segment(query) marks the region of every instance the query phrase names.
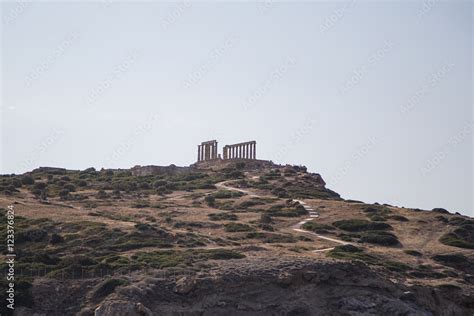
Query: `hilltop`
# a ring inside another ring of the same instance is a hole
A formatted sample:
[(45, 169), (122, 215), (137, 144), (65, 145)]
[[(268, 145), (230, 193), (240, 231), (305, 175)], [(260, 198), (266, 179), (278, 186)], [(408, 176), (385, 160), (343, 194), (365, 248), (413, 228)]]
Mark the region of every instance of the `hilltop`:
[[(474, 219), (442, 209), (426, 210), (404, 208), (344, 199), (328, 187), (320, 174), (309, 172), (305, 166), (278, 165), (262, 160), (224, 160), (217, 163), (203, 162), (186, 167), (136, 166), (130, 169), (104, 170), (68, 170), (60, 168), (39, 168), (21, 175), (3, 175), (0, 179), (0, 206), (5, 214), (8, 205), (14, 205), (16, 236), (17, 313), (22, 316), (36, 313), (52, 315), (163, 315), (180, 312), (184, 315), (248, 314), (257, 315), (373, 314), (470, 315), (474, 314)], [(7, 252), (2, 243), (2, 255)]]

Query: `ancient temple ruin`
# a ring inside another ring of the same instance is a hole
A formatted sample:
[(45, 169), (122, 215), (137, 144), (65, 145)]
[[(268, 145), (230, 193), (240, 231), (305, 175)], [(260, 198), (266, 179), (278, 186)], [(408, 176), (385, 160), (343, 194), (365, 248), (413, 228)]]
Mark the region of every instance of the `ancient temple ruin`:
[(204, 161), (213, 160), (218, 158), (218, 150), (217, 141), (215, 140), (210, 140), (212, 141), (202, 142), (201, 145), (198, 145), (198, 162), (200, 161)]
[(256, 159), (256, 142), (254, 141), (249, 141), (251, 142), (247, 142), (224, 146), (223, 151), (223, 159)]
[(222, 157), (218, 152), (218, 143), (215, 139), (210, 141), (202, 142), (198, 147), (198, 162), (204, 161), (219, 160), (243, 159), (252, 160), (256, 160), (256, 141), (252, 141), (223, 146), (223, 152)]

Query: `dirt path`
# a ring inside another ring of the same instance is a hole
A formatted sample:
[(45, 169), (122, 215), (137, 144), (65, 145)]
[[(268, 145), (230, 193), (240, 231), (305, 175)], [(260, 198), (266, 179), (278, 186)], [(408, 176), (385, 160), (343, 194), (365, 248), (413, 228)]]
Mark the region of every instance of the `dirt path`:
[[(301, 204), (309, 213), (310, 217), (303, 220), (299, 222), (291, 227), (293, 231), (300, 233), (308, 234), (320, 239), (322, 239), (343, 245), (351, 244), (341, 240), (320, 235), (316, 233), (301, 229), (302, 225), (319, 217), (319, 213), (305, 203), (304, 201), (296, 199), (292, 200)], [(226, 185), (227, 180), (222, 182), (216, 184), (217, 188), (241, 192), (247, 194), (251, 197), (258, 197), (262, 198), (267, 196), (258, 195), (250, 191), (243, 189), (231, 187)], [(329, 251), (334, 249), (334, 247), (329, 247), (331, 248), (327, 248), (311, 251), (314, 252), (320, 252)]]

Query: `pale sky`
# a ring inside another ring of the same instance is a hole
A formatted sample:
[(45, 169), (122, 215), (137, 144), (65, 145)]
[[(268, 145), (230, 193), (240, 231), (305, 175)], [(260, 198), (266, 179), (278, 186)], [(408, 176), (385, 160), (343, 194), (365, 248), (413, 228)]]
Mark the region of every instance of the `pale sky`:
[(257, 140), (257, 157), (284, 164), (304, 164), (312, 172), (320, 173), (331, 188), (346, 198), (426, 209), (440, 207), (474, 216), (473, 199), (473, 5), (472, 1), (312, 2), (130, 2), (9, 2), (2, 2), (1, 124), (0, 173), (22, 173), (40, 166), (55, 166), (73, 169), (98, 168), (127, 168), (137, 165), (188, 165), (196, 161), (198, 143), (217, 138), (220, 151), (225, 144)]

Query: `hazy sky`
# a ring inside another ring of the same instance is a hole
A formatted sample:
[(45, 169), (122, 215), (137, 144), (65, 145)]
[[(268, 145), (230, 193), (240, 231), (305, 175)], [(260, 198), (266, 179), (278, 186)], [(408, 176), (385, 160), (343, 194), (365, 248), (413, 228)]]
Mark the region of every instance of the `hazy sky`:
[(58, 166), (74, 169), (131, 167), (135, 165), (188, 165), (196, 161), (197, 145), (203, 140), (218, 139), (219, 146), (256, 139), (258, 157), (279, 163), (304, 164), (310, 171), (320, 173), (331, 188), (346, 198), (428, 209), (442, 207), (473, 216), (473, 49), (473, 5), (471, 1), (315, 2), (205, 2), (103, 2), (80, 2), (2, 3), (2, 43), (1, 154), (0, 173), (22, 173), (40, 166)]

